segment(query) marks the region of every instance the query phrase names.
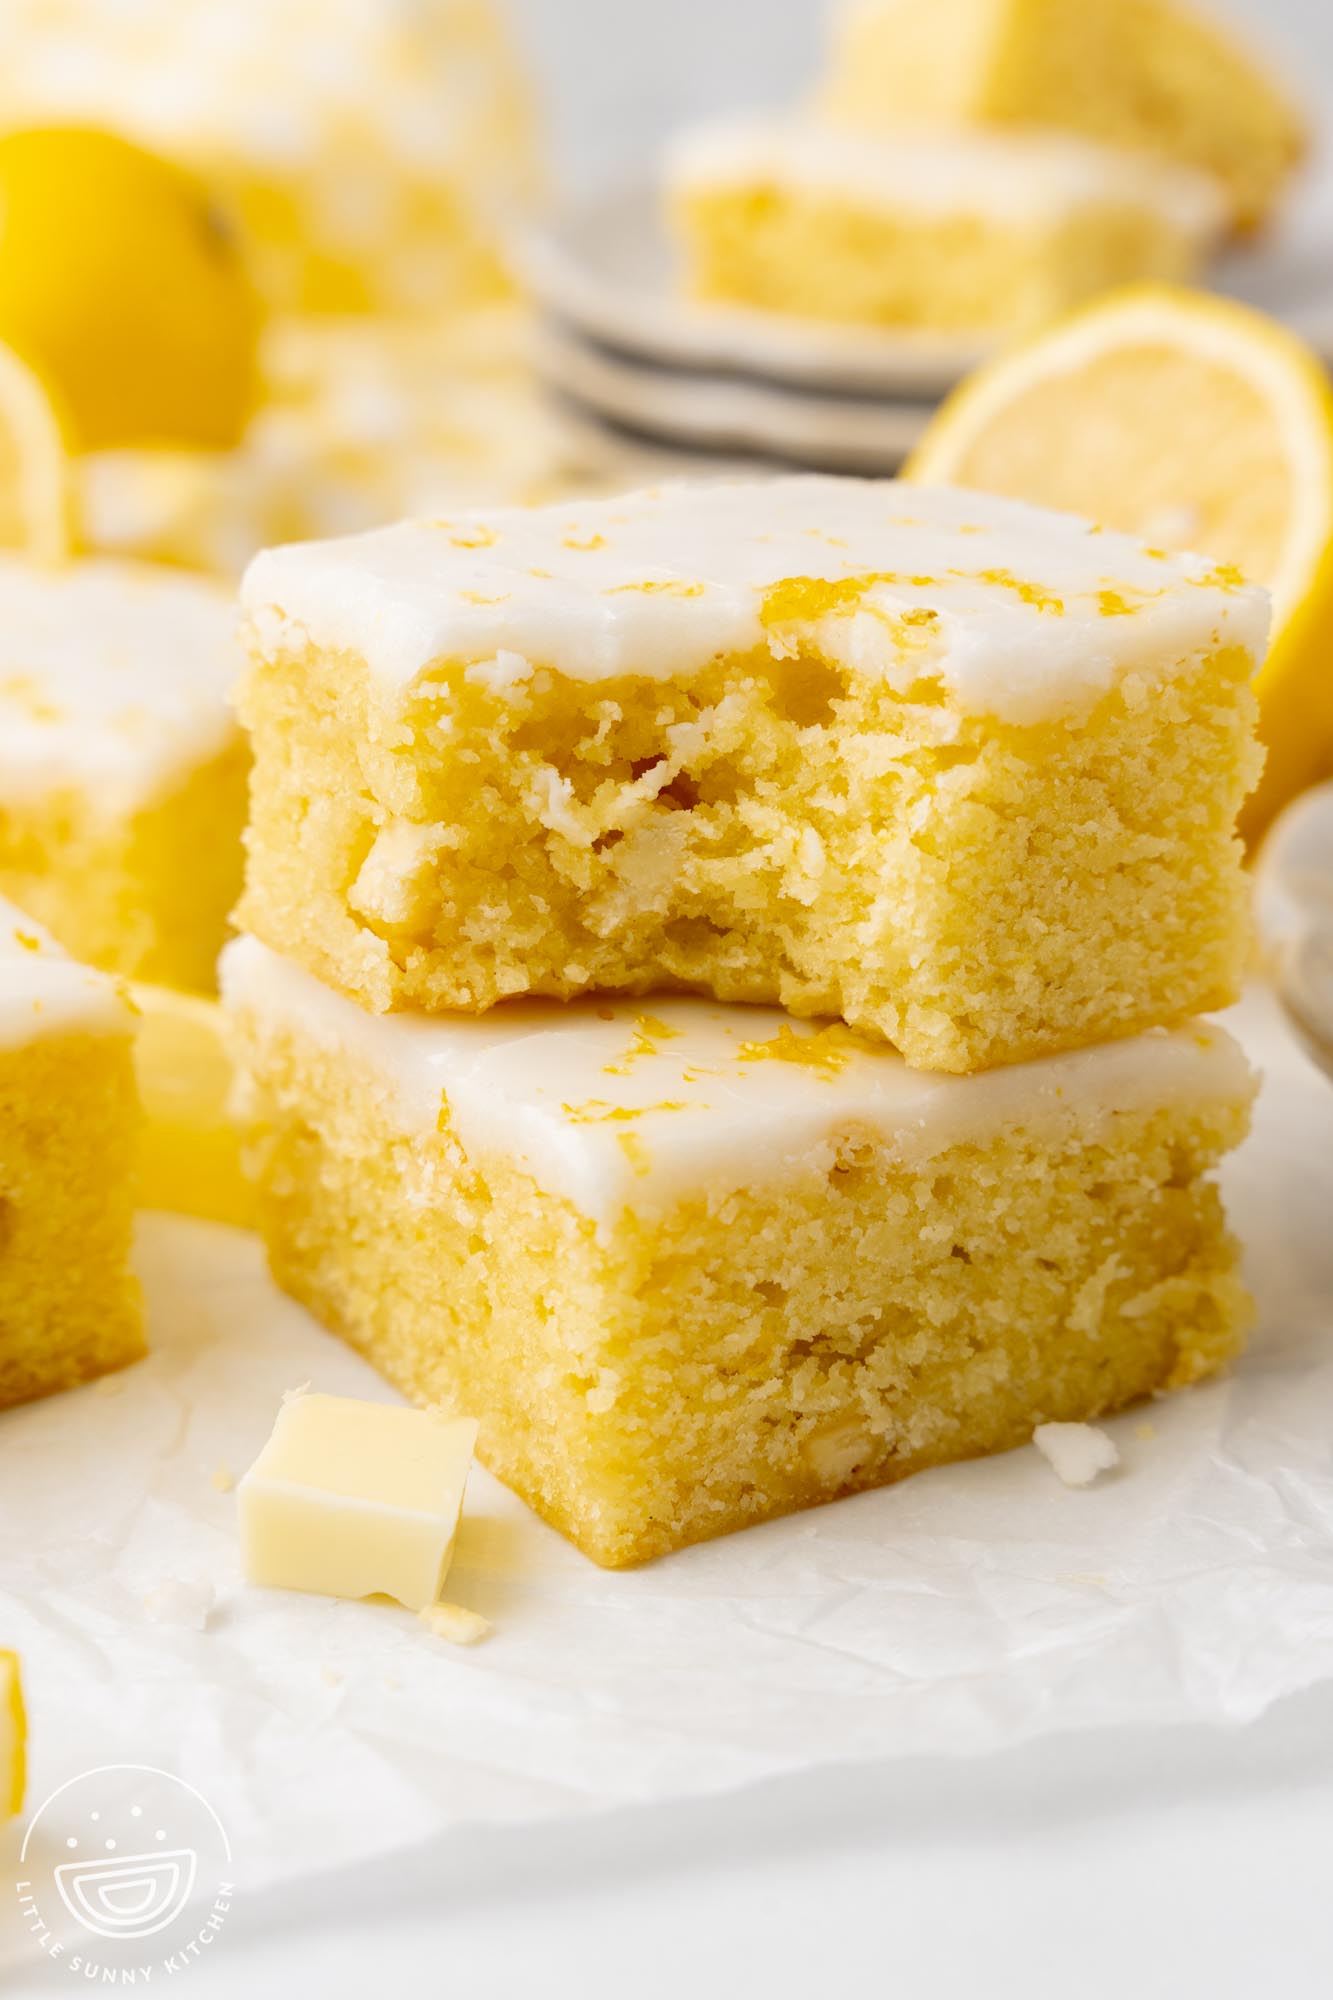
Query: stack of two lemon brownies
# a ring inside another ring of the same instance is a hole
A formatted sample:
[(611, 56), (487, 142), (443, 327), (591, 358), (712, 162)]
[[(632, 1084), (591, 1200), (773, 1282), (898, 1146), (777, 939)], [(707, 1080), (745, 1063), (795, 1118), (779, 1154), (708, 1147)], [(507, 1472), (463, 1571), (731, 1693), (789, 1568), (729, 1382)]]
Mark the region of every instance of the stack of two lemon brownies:
[(480, 1418), (482, 1459), (598, 1562), (616, 1566), (943, 1462), (1026, 1442), (1038, 1421), (1086, 1418), (1209, 1373), (1240, 1345), (1247, 1307), (1210, 1172), (1245, 1128), (1252, 1085), (1240, 1052), (1196, 1015), (1233, 997), (1246, 941), (1236, 810), (1257, 772), (1250, 677), (1265, 637), (1265, 601), (1233, 572), (999, 499), (849, 480), (796, 478), (668, 488), (592, 504), (431, 520), (260, 556), (244, 586), (252, 660), (243, 702), (256, 756), (245, 928), (223, 963), (269, 1248), (277, 1278), (412, 1397)]

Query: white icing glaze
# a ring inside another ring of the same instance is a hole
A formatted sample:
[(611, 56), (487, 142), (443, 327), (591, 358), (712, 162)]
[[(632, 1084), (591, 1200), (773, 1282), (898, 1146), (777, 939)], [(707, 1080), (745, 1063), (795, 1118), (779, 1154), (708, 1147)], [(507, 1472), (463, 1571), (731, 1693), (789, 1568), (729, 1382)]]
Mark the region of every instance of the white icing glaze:
[(147, 565), (88, 559), (57, 570), (40, 570), (15, 557), (0, 557), (0, 802), (33, 802), (55, 791), (73, 787), (93, 794), (109, 816), (136, 810), (220, 750), (238, 733), (228, 698), (239, 662), (233, 604), (224, 590), (202, 579)]
[(0, 1049), (12, 1049), (51, 1035), (72, 1032), (129, 1034), (133, 1026), (133, 1011), (116, 981), (71, 959), (42, 927), (0, 898)]
[(764, 183), (795, 192), (815, 191), (876, 207), (930, 218), (976, 215), (1014, 225), (1060, 222), (1091, 206), (1127, 206), (1159, 215), (1183, 233), (1206, 243), (1221, 236), (1229, 210), (1221, 186), (1194, 170), (1053, 131), (924, 130), (885, 138), (790, 116), (746, 116), (717, 121), (681, 133), (667, 152), (667, 183), (678, 195)]
[[(267, 551), (252, 562), (241, 589), (256, 649), (278, 657), (308, 645), (360, 655), (389, 694), (403, 688), (432, 663), (455, 660), (486, 670), (494, 685), (521, 684), (526, 666), (546, 667), (586, 683), (622, 674), (689, 676), (718, 656), (768, 643), (778, 652), (792, 650), (802, 623), (764, 626), (764, 601), (785, 579), (866, 580), (856, 600), (817, 621), (820, 645), (899, 685), (937, 672), (958, 708), (1020, 723), (1071, 710), (1132, 669), (1158, 677), (1223, 639), (1260, 656), (1268, 625), (1265, 593), (1237, 583), (1200, 556), (1167, 556), (1083, 522), (994, 496), (881, 481), (800, 476), (761, 481), (687, 482), (604, 500), (457, 515), (448, 521), (407, 522), (365, 535)], [(917, 614), (909, 634), (899, 623), (902, 613)]]
[[(469, 1157), (503, 1156), (603, 1226), (626, 1207), (653, 1214), (693, 1191), (723, 1191), (817, 1162), (832, 1165), (832, 1143), (841, 1135), (870, 1132), (909, 1167), (962, 1143), (1020, 1127), (1042, 1138), (1093, 1134), (1111, 1113), (1173, 1102), (1249, 1098), (1253, 1085), (1241, 1050), (1223, 1031), (1201, 1022), (965, 1078), (910, 1070), (893, 1051), (759, 1007), (724, 1007), (703, 999), (512, 1003), (485, 1016), (370, 1015), (250, 937), (228, 945), (220, 964), (224, 1001), (237, 1014), (293, 1029), (319, 1046), (342, 1050), (392, 1088), (405, 1130), (434, 1131), (443, 1103)], [(786, 1059), (804, 1047), (818, 1057), (814, 1064)]]

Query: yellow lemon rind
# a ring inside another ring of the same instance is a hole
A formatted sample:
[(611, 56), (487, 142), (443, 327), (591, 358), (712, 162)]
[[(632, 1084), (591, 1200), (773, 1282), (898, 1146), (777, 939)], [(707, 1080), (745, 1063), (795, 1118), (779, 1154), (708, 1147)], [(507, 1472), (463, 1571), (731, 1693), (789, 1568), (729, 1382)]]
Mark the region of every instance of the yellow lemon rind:
[(5, 1809), (8, 1817), (14, 1817), (22, 1810), (26, 1789), (26, 1759), (27, 1721), (22, 1689), (20, 1662), (17, 1654), (10, 1649), (0, 1649), (0, 1675), (7, 1669), (6, 1701), (14, 1740), (14, 1758), (10, 1776), (10, 1787)]

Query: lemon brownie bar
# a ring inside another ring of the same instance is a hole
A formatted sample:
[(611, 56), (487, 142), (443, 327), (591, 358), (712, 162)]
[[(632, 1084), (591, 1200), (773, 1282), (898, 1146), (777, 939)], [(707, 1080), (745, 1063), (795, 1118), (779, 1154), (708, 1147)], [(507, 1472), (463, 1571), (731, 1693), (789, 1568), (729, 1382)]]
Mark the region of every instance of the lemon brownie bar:
[(49, 571), (0, 555), (0, 891), (39, 919), (78, 957), (118, 973), (188, 988), (209, 988), (240, 882), (248, 755), (228, 698), (237, 667), (234, 609), (226, 593), (208, 582), (146, 565), (90, 560)]
[(138, 1287), (129, 1270), (138, 1114), (132, 1063), (133, 1012), (113, 981), (70, 960), (46, 933), (10, 905), (0, 902), (0, 1408), (69, 1387), (138, 1359), (144, 1350)]
[(819, 95), (820, 111), (828, 118), (880, 130), (912, 125), (987, 125), (1064, 129), (1208, 172), (1224, 187), (1237, 225), (1250, 228), (1266, 218), (1306, 147), (1304, 118), (1280, 84), (1250, 52), (1189, 0), (925, 0), (852, 0), (840, 10), (828, 76)]
[(586, 505), (475, 514), (263, 554), (243, 586), (254, 662), (239, 697), (256, 756), (242, 926), (372, 1009), (481, 1010), (510, 995), (683, 989), (836, 1017), (891, 1040), (914, 1066), (966, 1070), (1107, 1038), (1232, 998), (1247, 938), (1235, 814), (1258, 769), (1250, 675), (1263, 641), (1267, 601), (1232, 572), (991, 496), (817, 477), (758, 483), (686, 484)]
[(277, 1280), (415, 1399), (479, 1418), (481, 1459), (597, 1561), (617, 1566), (929, 1466), (1025, 1442), (1039, 1421), (1084, 1419), (1208, 1373), (1238, 1348), (1248, 1314), (1210, 1169), (1244, 1131), (1251, 1086), (1242, 1056), (1221, 1032), (1195, 1023), (971, 1078), (924, 1075), (840, 1026), (815, 1030), (778, 1012), (674, 998), (643, 1014), (631, 1003), (524, 1001), (486, 1017), (371, 1016), (249, 938), (222, 959), (263, 1228)]
[(730, 120), (681, 135), (670, 152), (667, 179), (670, 214), (682, 249), (686, 287), (699, 300), (912, 332), (1007, 333), (1040, 324), (1110, 286), (1140, 278), (1189, 281), (1223, 232), (1227, 209), (1216, 184), (1199, 174), (1060, 135), (975, 132), (876, 137), (790, 118)]

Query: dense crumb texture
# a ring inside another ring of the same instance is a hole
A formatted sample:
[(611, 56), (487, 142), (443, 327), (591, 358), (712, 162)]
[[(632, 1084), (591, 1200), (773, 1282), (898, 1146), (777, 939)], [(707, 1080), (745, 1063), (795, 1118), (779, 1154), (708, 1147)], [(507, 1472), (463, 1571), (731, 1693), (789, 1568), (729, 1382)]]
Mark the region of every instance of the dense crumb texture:
[(107, 806), (94, 789), (67, 787), (37, 800), (0, 804), (0, 891), (43, 923), (80, 959), (127, 977), (204, 993), (214, 989), (217, 957), (228, 934), (228, 920), (241, 889), (249, 758), (239, 739), (158, 796), (125, 814)]
[(139, 1359), (144, 1351), (139, 1289), (128, 1268), (132, 1216), (137, 1109), (128, 1040), (71, 1037), (46, 1040), (22, 1052), (0, 1049), (0, 1409), (76, 1385)]
[(108, 983), (70, 963), (48, 938), (0, 903), (0, 1409), (77, 1384), (138, 1359), (144, 1351), (140, 1298), (129, 1268), (138, 1110), (132, 1066), (130, 1015)]
[(1114, 285), (1137, 280), (1190, 281), (1220, 233), (1226, 210), (1214, 187), (1199, 176), (1080, 142), (1043, 135), (877, 138), (794, 121), (767, 120), (729, 124), (686, 135), (674, 151), (669, 190), (671, 218), (681, 247), (686, 288), (699, 300), (856, 324), (930, 331), (998, 333), (1038, 326)]
[[(654, 1211), (625, 1205), (600, 1223), (501, 1151), (464, 1147), (445, 1098), (434, 1124), (406, 1114), (400, 1088), (362, 1047), (247, 1004), (237, 995), (237, 1034), (266, 1239), (277, 1279), (413, 1398), (479, 1417), (481, 1459), (597, 1562), (617, 1567), (941, 1463), (1024, 1443), (1040, 1421), (1082, 1421), (1211, 1373), (1239, 1349), (1249, 1312), (1209, 1171), (1246, 1126), (1247, 1090), (1230, 1088), (1068, 1120), (1059, 1132), (1009, 1124), (908, 1164), (883, 1137), (852, 1120), (794, 1158), (736, 1177), (702, 1178)], [(942, 1081), (937, 1087), (974, 1094), (990, 1080)]]
[(201, 579), (141, 564), (87, 559), (50, 572), (0, 555), (0, 892), (41, 921), (80, 959), (122, 975), (188, 988), (209, 989), (241, 878), (248, 756), (227, 700), (238, 663), (232, 606), (225, 591)]
[(613, 503), (473, 517), (261, 557), (247, 584), (255, 656), (241, 696), (255, 756), (244, 927), (371, 1009), (483, 1010), (510, 996), (687, 990), (840, 1018), (927, 1068), (966, 1071), (1141, 1030), (1233, 999), (1246, 952), (1245, 898), (1234, 821), (1259, 769), (1250, 678), (1263, 637), (1263, 602), (1231, 573), (987, 496), (855, 481), (798, 480), (748, 487), (666, 489)]
[(1138, 280), (1190, 283), (1201, 271), (1199, 246), (1162, 217), (1127, 204), (1088, 205), (1061, 223), (996, 223), (974, 215), (932, 220), (889, 214), (871, 204), (817, 190), (797, 191), (756, 182), (681, 195), (674, 207), (675, 226), (685, 251), (687, 289), (701, 302), (738, 305), (810, 319), (922, 331), (1016, 333), (1042, 324), (1114, 286)]
[(850, 0), (843, 11), (830, 70), (819, 98), (824, 116), (876, 131), (916, 125), (983, 125), (1064, 129), (1208, 172), (1225, 187), (1238, 226), (1251, 229), (1268, 216), (1306, 147), (1304, 120), (1291, 98), (1253, 55), (1195, 5), (1166, 0)]
[(912, 699), (816, 656), (728, 658), (683, 687), (626, 678), (589, 691), (545, 675), (499, 700), (458, 671), (435, 678), (388, 721), (359, 663), (315, 657), (257, 673), (246, 698), (257, 753), (245, 926), (374, 1008), (485, 1009), (510, 995), (696, 989), (724, 1000), (777, 1001), (800, 1015), (831, 1015), (886, 1038), (919, 1066), (964, 1071), (1126, 1033), (1234, 999), (1248, 939), (1235, 813), (1257, 767), (1249, 658), (1235, 649), (1202, 661), (1158, 690), (1125, 681), (1088, 716), (1020, 729), (970, 719), (955, 728), (929, 680)]

